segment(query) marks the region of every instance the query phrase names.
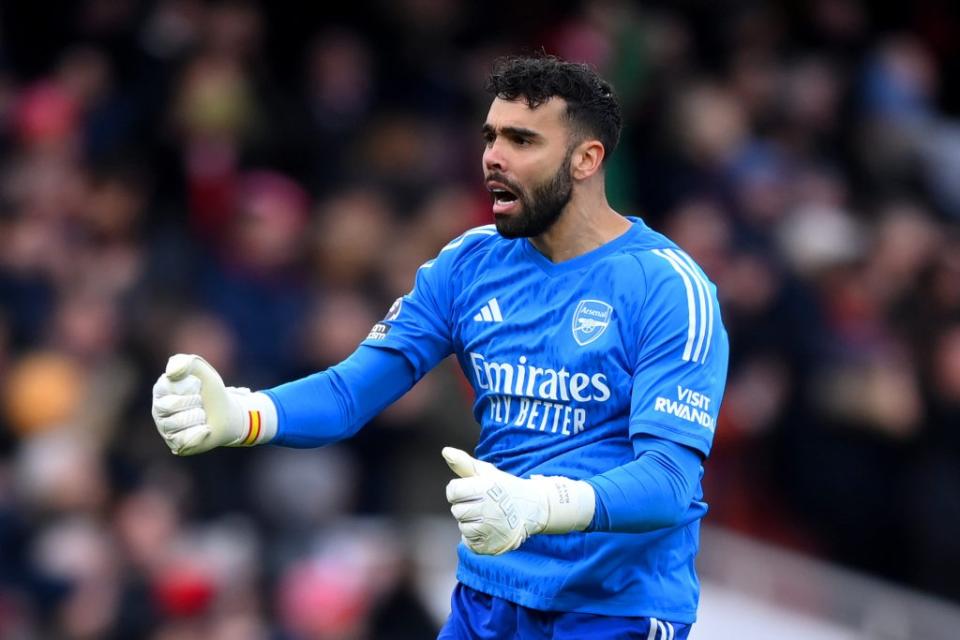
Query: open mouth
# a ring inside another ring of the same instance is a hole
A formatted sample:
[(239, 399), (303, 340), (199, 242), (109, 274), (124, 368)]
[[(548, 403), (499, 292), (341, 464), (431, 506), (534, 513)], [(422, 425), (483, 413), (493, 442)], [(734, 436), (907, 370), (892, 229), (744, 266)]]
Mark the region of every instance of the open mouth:
[(486, 184), (492, 198), (493, 212), (497, 214), (509, 213), (518, 203), (519, 199), (516, 193), (502, 183), (491, 181)]
[(514, 202), (517, 200), (517, 196), (513, 193), (505, 189), (495, 188), (490, 191), (494, 204), (506, 204)]

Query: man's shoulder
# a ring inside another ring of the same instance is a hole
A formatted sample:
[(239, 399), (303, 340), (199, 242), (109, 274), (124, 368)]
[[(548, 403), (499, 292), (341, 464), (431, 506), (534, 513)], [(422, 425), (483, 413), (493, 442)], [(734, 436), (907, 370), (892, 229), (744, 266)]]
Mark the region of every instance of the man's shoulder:
[(490, 224), (469, 229), (447, 243), (438, 253), (436, 257), (422, 266), (427, 268), (438, 267), (452, 269), (461, 268), (466, 261), (475, 256), (482, 255), (495, 248), (503, 245), (507, 242), (498, 232), (495, 225)]
[(627, 292), (633, 298), (641, 301), (638, 313), (661, 313), (660, 306), (686, 302), (688, 294), (697, 299), (702, 295), (705, 301), (714, 297), (715, 286), (697, 262), (686, 252), (668, 237), (644, 226), (612, 257), (615, 262), (611, 264), (615, 280), (623, 285), (618, 289)]
[(624, 252), (639, 263), (648, 281), (688, 277), (708, 280), (700, 266), (690, 255), (664, 234), (653, 230), (645, 226), (640, 233), (635, 234), (628, 246), (624, 247)]

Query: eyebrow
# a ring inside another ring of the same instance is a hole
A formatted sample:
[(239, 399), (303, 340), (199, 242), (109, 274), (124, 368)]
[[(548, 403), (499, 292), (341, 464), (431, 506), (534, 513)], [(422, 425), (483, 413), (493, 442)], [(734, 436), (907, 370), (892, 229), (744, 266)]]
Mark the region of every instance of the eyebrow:
[[(507, 126), (500, 129), (499, 133), (503, 135), (519, 136), (534, 139), (538, 139), (542, 137), (539, 133), (533, 130), (521, 127), (511, 126)], [(487, 135), (491, 134), (495, 135), (498, 133), (496, 129), (489, 124), (484, 124), (481, 131), (482, 134)]]

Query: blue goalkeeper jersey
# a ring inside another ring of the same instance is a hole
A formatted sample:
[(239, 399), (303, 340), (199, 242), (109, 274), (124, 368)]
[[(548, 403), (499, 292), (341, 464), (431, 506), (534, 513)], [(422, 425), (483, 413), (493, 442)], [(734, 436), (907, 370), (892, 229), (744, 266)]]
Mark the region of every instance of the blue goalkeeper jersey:
[[(384, 320), (375, 326), (363, 344), (398, 351), (410, 361), (418, 379), (452, 352), (475, 390), (474, 416), (481, 427), (475, 456), (522, 478), (540, 474), (585, 479), (635, 460), (631, 438), (641, 433), (666, 438), (709, 455), (725, 381), (729, 349), (713, 285), (683, 250), (639, 220), (632, 218), (628, 232), (590, 252), (556, 265), (537, 251), (528, 239), (504, 239), (491, 224), (465, 232), (419, 269), (413, 290), (395, 302)], [(700, 487), (679, 525), (645, 533), (581, 532), (532, 536), (518, 549), (499, 556), (479, 556), (460, 544), (458, 580), (474, 589), (533, 608), (624, 616), (646, 616), (686, 623), (694, 622), (700, 588), (693, 564), (699, 542), (699, 522), (707, 510)]]

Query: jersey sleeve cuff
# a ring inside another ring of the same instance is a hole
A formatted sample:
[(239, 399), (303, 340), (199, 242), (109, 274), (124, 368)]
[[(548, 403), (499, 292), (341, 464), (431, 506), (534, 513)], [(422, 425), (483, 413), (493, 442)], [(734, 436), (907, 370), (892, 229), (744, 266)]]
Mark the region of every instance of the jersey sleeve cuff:
[(417, 351), (415, 343), (400, 337), (391, 336), (388, 340), (365, 340), (361, 342), (361, 346), (370, 347), (396, 352), (405, 358), (409, 363), (413, 369), (416, 381), (419, 381), (429, 370), (433, 366), (427, 366), (424, 360)]
[(712, 446), (712, 436), (697, 436), (686, 430), (673, 428), (660, 422), (645, 420), (631, 420), (630, 434), (634, 435), (642, 433), (657, 436), (690, 447), (702, 453), (705, 458), (709, 456)]

